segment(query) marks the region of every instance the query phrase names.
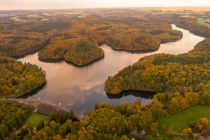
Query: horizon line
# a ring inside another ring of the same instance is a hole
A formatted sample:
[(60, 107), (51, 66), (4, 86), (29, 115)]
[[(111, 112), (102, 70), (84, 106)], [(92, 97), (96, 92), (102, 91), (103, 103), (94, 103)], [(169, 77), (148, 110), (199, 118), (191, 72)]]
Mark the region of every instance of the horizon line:
[(210, 8), (209, 4), (208, 6), (127, 6), (125, 7), (121, 6), (105, 7), (79, 7), (63, 8), (28, 8), (30, 9), (25, 8), (17, 9), (19, 8), (15, 9), (0, 9), (0, 11), (30, 11), (45, 10), (65, 10), (80, 9), (124, 9), (139, 8)]

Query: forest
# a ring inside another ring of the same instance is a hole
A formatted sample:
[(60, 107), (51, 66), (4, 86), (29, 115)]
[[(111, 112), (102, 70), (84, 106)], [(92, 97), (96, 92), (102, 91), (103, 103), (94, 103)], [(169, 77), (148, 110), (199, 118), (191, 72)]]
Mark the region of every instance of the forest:
[[(87, 40), (92, 43), (92, 46), (106, 44), (115, 49), (136, 52), (145, 52), (154, 51), (158, 49), (161, 43), (173, 42), (182, 38), (182, 33), (179, 31), (173, 30), (170, 23), (161, 19), (153, 18), (152, 14), (144, 11), (140, 15), (138, 10), (125, 11), (119, 10), (114, 10), (109, 13), (104, 13), (99, 10), (95, 14), (91, 11), (84, 11), (78, 14), (76, 9), (75, 11), (52, 13), (50, 12), (42, 12), (42, 11), (34, 13), (21, 12), (16, 15), (4, 17), (0, 24), (2, 31), (0, 35), (0, 54), (1, 54), (18, 58), (37, 51), (42, 50), (39, 54), (39, 59), (42, 61), (52, 61), (50, 62), (65, 60), (74, 64), (75, 64), (75, 60), (70, 60), (69, 54), (74, 51), (74, 59), (77, 57), (84, 62), (80, 63), (88, 64), (103, 57), (102, 50), (96, 49), (99, 51), (91, 51), (85, 50), (88, 56), (93, 56), (90, 60), (84, 61), (87, 57), (82, 52), (81, 54), (74, 50), (75, 47), (78, 41)], [(68, 13), (72, 12), (72, 14)]]
[(11, 98), (19, 97), (20, 96), (31, 92), (35, 89), (41, 87), (45, 84), (46, 80), (45, 77), (45, 73), (42, 69), (35, 65), (30, 64), (28, 63), (24, 64), (12, 58), (8, 57), (0, 56), (0, 99)]
[(45, 37), (27, 36), (11, 36), (9, 37), (0, 37), (0, 53), (1, 55), (5, 55), (17, 58), (24, 56), (28, 54), (33, 53), (39, 50), (45, 46), (50, 40), (50, 39)]
[(69, 62), (74, 64), (80, 66), (91, 63), (95, 61), (104, 57), (104, 53), (102, 49), (97, 47), (95, 44), (87, 40), (79, 40), (72, 48), (68, 49), (64, 57), (66, 62)]
[(64, 36), (60, 37), (60, 36), (53, 39), (53, 40), (46, 48), (39, 52), (38, 56), (41, 61), (53, 62), (57, 61), (64, 60), (77, 66), (83, 66), (91, 63), (104, 57), (104, 53), (102, 49), (97, 46), (94, 42), (87, 38), (82, 36), (69, 39), (65, 39), (65, 36), (63, 37)]
[(186, 12), (180, 13), (174, 12), (165, 14), (159, 13), (161, 14), (154, 15), (150, 15), (150, 17), (154, 19), (158, 18), (160, 21), (160, 19), (169, 23), (174, 24), (179, 27), (189, 30), (193, 33), (204, 37), (210, 37), (210, 27), (208, 23), (208, 19), (210, 18), (208, 12), (204, 12), (204, 14), (199, 13), (190, 11), (189, 13), (185, 11)]
[(199, 23), (199, 18), (195, 17), (184, 18), (182, 17), (177, 17), (173, 19), (172, 18), (170, 22), (172, 22), (178, 26), (182, 27), (189, 30), (194, 33), (202, 36), (209, 37), (210, 37), (210, 28)]
[[(39, 51), (38, 56), (40, 61), (65, 61), (74, 65), (81, 66), (89, 64), (104, 57), (104, 52), (99, 46), (103, 44), (109, 45), (112, 49), (136, 52), (147, 52), (157, 50), (161, 43), (173, 42), (182, 38), (182, 33), (172, 29), (172, 23), (180, 27), (185, 28), (196, 34), (206, 37), (210, 36), (210, 30), (207, 25), (210, 14), (209, 12), (202, 14), (190, 11), (175, 12), (171, 11), (130, 9), (126, 10), (118, 9), (113, 10), (98, 9), (94, 10), (84, 9), (85, 10), (43, 11), (18, 11), (15, 13), (11, 12), (8, 16), (0, 16), (0, 27), (1, 31), (0, 36), (0, 140), (60, 140), (64, 139), (69, 140), (128, 140), (132, 139), (141, 140), (171, 140), (198, 139), (193, 135), (198, 134), (202, 136), (206, 136), (210, 135), (210, 43), (210, 39), (208, 38), (197, 44), (193, 50), (187, 53), (178, 55), (158, 54), (142, 58), (134, 64), (126, 67), (113, 76), (108, 77), (105, 84), (105, 90), (108, 94), (117, 95), (124, 91), (130, 90), (149, 91), (156, 93), (153, 97), (150, 104), (143, 105), (139, 99), (130, 103), (126, 103), (115, 105), (107, 103), (97, 103), (88, 114), (85, 115), (82, 119), (74, 120), (72, 116), (66, 113), (60, 114), (53, 112), (48, 116), (35, 112), (27, 106), (7, 99), (19, 97), (42, 87), (46, 82), (46, 74), (44, 70), (35, 65), (21, 62), (15, 59)], [(27, 123), (33, 120), (32, 127)]]
[[(26, 125), (26, 120), (32, 116), (33, 115), (32, 110), (32, 109), (26, 106), (19, 103), (17, 103), (13, 101), (0, 101), (0, 119), (1, 117), (0, 124), (0, 139), (5, 140), (34, 140), (42, 138), (42, 137), (46, 139), (60, 139), (68, 133), (72, 132), (71, 128), (77, 124), (72, 121), (72, 117), (65, 113), (61, 114), (52, 113), (49, 117), (44, 117), (46, 118), (35, 126), (30, 127)], [(45, 127), (43, 131), (42, 128)], [(54, 134), (59, 133), (56, 135)], [(37, 120), (32, 120), (35, 121)]]
[[(54, 34), (51, 41), (44, 49), (40, 51), (39, 56), (40, 61), (48, 61), (52, 62), (64, 60), (72, 63), (77, 65), (88, 64), (103, 57), (102, 50), (94, 51), (82, 50), (86, 52), (84, 53), (77, 53), (79, 52), (74, 50), (75, 46), (80, 46), (76, 45), (78, 41), (87, 40), (93, 44), (99, 45), (106, 44), (117, 50), (133, 51), (146, 52), (150, 51), (154, 51), (158, 49), (161, 43), (173, 42), (178, 40), (182, 38), (182, 33), (178, 31), (172, 29), (172, 27), (166, 22), (158, 20), (152, 20), (145, 17), (140, 19), (135, 17), (130, 18), (131, 22), (127, 22), (125, 19), (129, 18), (128, 16), (122, 17), (113, 17), (108, 14), (108, 18), (103, 15), (93, 16), (91, 12), (91, 14), (81, 19), (69, 19), (70, 26), (63, 30), (58, 33)], [(73, 54), (71, 53), (74, 52), (74, 58), (78, 58), (81, 60), (70, 60), (69, 54)], [(93, 56), (88, 61), (87, 56)], [(77, 62), (82, 60), (81, 64)], [(85, 53), (88, 53), (85, 57)], [(84, 62), (85, 59), (88, 62)]]
[(15, 131), (19, 130), (24, 123), (25, 120), (30, 113), (31, 112), (30, 109), (23, 105), (13, 102), (4, 101), (0, 101), (0, 135), (0, 139), (12, 139), (16, 132)]
[(210, 75), (210, 39), (206, 39), (195, 46), (195, 49), (194, 49), (188, 53), (175, 56), (176, 55), (160, 54), (146, 57), (141, 59), (136, 63), (123, 69), (119, 73), (114, 76), (107, 79), (105, 86), (105, 92), (112, 94), (118, 94), (124, 90), (136, 90), (158, 92), (174, 92), (176, 91), (181, 93), (190, 92), (209, 93)]
[[(202, 118), (202, 115), (197, 116), (196, 120), (190, 120), (186, 127), (179, 133), (184, 134), (184, 137), (175, 135), (168, 135), (172, 130), (166, 126), (161, 125), (164, 119), (182, 112), (192, 108), (198, 107), (202, 108), (209, 107), (210, 103), (210, 98), (209, 94), (205, 93), (186, 92), (184, 95), (177, 92), (169, 93), (159, 93), (154, 96), (151, 104), (142, 107), (140, 100), (136, 100), (134, 103), (130, 104), (125, 103), (114, 106), (111, 104), (103, 103), (99, 103), (95, 105), (92, 111), (81, 120), (73, 120), (72, 117), (64, 113), (60, 114), (52, 113), (33, 127), (28, 127), (25, 120), (31, 115), (31, 110), (25, 106), (11, 101), (1, 101), (0, 104), (1, 109), (0, 112), (1, 117), (0, 126), (0, 139), (13, 139), (36, 140), (40, 139), (53, 140), (51, 139), (58, 140), (66, 139), (73, 140), (96, 140), (100, 139), (109, 140), (128, 140), (132, 138), (139, 139), (139, 140), (144, 139), (150, 140), (157, 139), (172, 139), (177, 140), (178, 138), (181, 140), (186, 138), (193, 138), (193, 133), (200, 133), (204, 136), (208, 135), (210, 130), (209, 123), (210, 114), (207, 114), (206, 118)], [(206, 113), (204, 109), (202, 113)]]

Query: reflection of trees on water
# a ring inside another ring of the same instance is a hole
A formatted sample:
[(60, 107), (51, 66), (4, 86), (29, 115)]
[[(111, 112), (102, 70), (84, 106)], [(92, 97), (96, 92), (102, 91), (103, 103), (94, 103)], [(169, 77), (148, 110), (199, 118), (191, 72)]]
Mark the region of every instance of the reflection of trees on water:
[(153, 95), (157, 94), (154, 92), (146, 91), (132, 90), (128, 90), (124, 91), (119, 94), (112, 94), (106, 93), (107, 97), (111, 99), (118, 99), (123, 97), (124, 96), (128, 96), (132, 95), (132, 96), (144, 98), (149, 99), (150, 99), (154, 96)]

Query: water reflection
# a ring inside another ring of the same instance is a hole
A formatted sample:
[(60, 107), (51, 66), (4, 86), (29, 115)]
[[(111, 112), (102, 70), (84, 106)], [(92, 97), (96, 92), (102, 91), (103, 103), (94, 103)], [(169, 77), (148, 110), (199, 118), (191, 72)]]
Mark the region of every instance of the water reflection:
[(157, 93), (153, 92), (143, 91), (133, 90), (126, 90), (128, 91), (124, 91), (119, 94), (111, 94), (107, 93), (107, 97), (111, 99), (119, 99), (125, 96), (125, 97), (128, 96), (133, 95), (131, 96), (139, 97), (143, 98), (150, 99)]
[[(203, 38), (195, 35), (186, 30), (173, 26), (174, 29), (179, 30), (183, 32), (183, 38), (179, 41), (172, 43), (167, 43), (161, 45), (159, 50), (155, 52), (145, 53), (131, 53), (120, 51), (116, 51), (112, 50), (109, 46), (105, 45), (101, 46), (105, 53), (105, 58), (91, 65), (84, 67), (76, 67), (72, 65), (68, 64), (64, 62), (54, 63), (48, 63), (40, 62), (38, 59), (37, 53), (27, 56), (19, 60), (23, 62), (29, 62), (37, 65), (41, 67), (45, 70), (47, 74), (46, 76), (47, 82), (46, 86), (35, 94), (27, 98), (39, 99), (57, 104), (61, 103), (62, 105), (71, 109), (75, 110), (76, 114), (81, 115), (81, 116), (91, 110), (95, 103), (100, 102), (110, 102), (114, 104), (118, 104), (124, 102), (133, 102), (136, 98), (136, 94), (129, 94), (120, 98), (108, 98), (104, 90), (104, 83), (108, 76), (116, 74), (120, 70), (126, 66), (134, 63), (139, 60), (139, 58), (157, 53), (165, 53), (176, 54), (185, 53), (193, 49), (194, 46), (199, 42), (203, 40)], [(146, 104), (150, 102), (149, 98), (142, 97), (141, 99), (143, 104)]]

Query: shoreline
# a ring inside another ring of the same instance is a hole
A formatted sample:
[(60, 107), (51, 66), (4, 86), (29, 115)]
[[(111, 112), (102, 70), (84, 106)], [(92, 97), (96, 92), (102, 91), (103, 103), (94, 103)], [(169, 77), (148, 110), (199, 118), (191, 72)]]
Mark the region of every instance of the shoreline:
[[(34, 54), (35, 53), (39, 51), (45, 47), (46, 45), (50, 43), (51, 39), (51, 38), (46, 39), (48, 40), (43, 41), (43, 45), (40, 45), (40, 46), (36, 48), (36, 47), (33, 49), (29, 51), (25, 52), (21, 54), (15, 55), (11, 55), (11, 57), (14, 57), (16, 59), (20, 59), (28, 55)], [(34, 47), (33, 45), (32, 49)]]
[(145, 53), (154, 52), (158, 50), (160, 46), (160, 44), (158, 48), (143, 50), (130, 49), (122, 48), (113, 48), (112, 46), (108, 45), (109, 46), (114, 50), (117, 51), (122, 51), (134, 54), (138, 54)]
[[(127, 91), (123, 91), (123, 96), (122, 94), (116, 95), (110, 94), (112, 95), (108, 94), (107, 94), (106, 98), (110, 98), (112, 99), (124, 97), (125, 99), (125, 96), (133, 96), (133, 95), (138, 97), (142, 95), (141, 91), (140, 90), (138, 91), (130, 91), (133, 93), (128, 93), (130, 92), (124, 93)], [(104, 55), (103, 57), (101, 57), (97, 59), (92, 62), (89, 63), (85, 65), (75, 65), (74, 63), (68, 62), (66, 63), (69, 63), (77, 67), (81, 67), (88, 66), (88, 65), (97, 61), (105, 57)], [(110, 46), (107, 47), (111, 47), (112, 50), (121, 51), (126, 51), (134, 53), (137, 53), (136, 50), (132, 50), (120, 49), (115, 49)], [(183, 38), (183, 36), (174, 41), (170, 41), (170, 42), (174, 42), (178, 41)], [(56, 61), (58, 62), (58, 59), (55, 59), (55, 60), (51, 60), (51, 62), (55, 62)], [(159, 45), (158, 49), (153, 50), (153, 49), (149, 51), (154, 51), (159, 49), (160, 47)], [(144, 53), (145, 51), (139, 51), (140, 53)], [(60, 63), (61, 62), (65, 60), (60, 59)], [(101, 42), (102, 45), (108, 45), (106, 44), (105, 44)], [(148, 91), (144, 91), (148, 94), (149, 91), (147, 92)], [(99, 47), (104, 47), (102, 46), (101, 46)], [(146, 51), (147, 53), (148, 51), (148, 50)], [(144, 92), (143, 95), (144, 97)], [(164, 42), (163, 44), (165, 44)]]
[(12, 98), (7, 98), (10, 99), (25, 99), (32, 95), (36, 94), (37, 92), (46, 86), (47, 82), (46, 80), (44, 83), (30, 91), (27, 92), (23, 94)]
[(51, 58), (53, 59), (47, 58), (39, 58), (38, 56), (38, 60), (42, 62), (49, 63), (59, 63), (63, 61), (65, 60), (62, 58)]
[(66, 63), (71, 64), (74, 66), (78, 67), (82, 67), (80, 68), (91, 65), (98, 61), (99, 61), (105, 57), (105, 55), (104, 55), (96, 59), (94, 59), (94, 60), (89, 62), (85, 64), (77, 64), (73, 62), (64, 60)]
[(149, 99), (152, 99), (155, 94), (156, 94), (156, 92), (150, 91), (136, 90), (123, 90), (123, 91), (117, 94), (107, 93), (106, 94), (108, 98), (113, 99), (117, 99), (121, 98), (125, 96), (129, 96), (131, 95), (137, 97), (141, 97)]
[(83, 67), (88, 66), (104, 58), (106, 56), (104, 55), (94, 60), (89, 62), (90, 63), (83, 64), (79, 65), (81, 64), (77, 64), (70, 61), (67, 61), (63, 58), (58, 58), (54, 59), (44, 58), (45, 59), (41, 58), (38, 58), (39, 61), (47, 63), (58, 63), (65, 62), (74, 66), (79, 67)]
[(158, 51), (161, 45), (164, 44), (175, 42), (181, 40), (183, 37), (183, 32), (182, 35), (178, 38), (175, 40), (161, 41), (158, 47), (153, 49), (147, 49), (143, 50), (133, 49), (119, 48), (115, 48), (112, 46), (103, 42), (104, 43), (100, 42), (97, 44), (100, 44), (100, 46), (106, 45), (110, 47), (112, 49), (116, 51), (122, 51), (134, 54), (148, 53)]

